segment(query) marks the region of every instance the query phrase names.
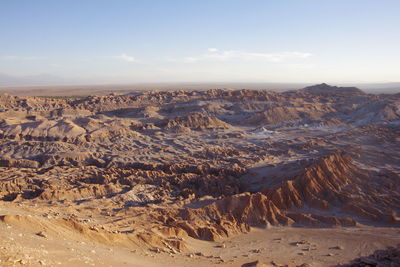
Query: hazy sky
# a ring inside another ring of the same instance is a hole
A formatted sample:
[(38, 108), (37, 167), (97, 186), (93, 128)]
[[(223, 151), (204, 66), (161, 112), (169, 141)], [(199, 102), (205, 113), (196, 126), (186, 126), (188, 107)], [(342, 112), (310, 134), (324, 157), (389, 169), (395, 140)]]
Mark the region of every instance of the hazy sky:
[(106, 0), (0, 0), (0, 73), (17, 76), (47, 74), (71, 78), (80, 78), (103, 82), (216, 81), (233, 82), (383, 82), (400, 81), (400, 0), (394, 0), (231, 0)]

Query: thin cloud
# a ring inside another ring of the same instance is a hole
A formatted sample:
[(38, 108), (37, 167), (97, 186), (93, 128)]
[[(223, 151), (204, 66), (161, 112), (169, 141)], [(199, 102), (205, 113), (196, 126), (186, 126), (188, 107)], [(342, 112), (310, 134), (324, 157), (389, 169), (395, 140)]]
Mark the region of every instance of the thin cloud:
[(219, 50), (215, 48), (209, 48), (206, 53), (198, 56), (188, 57), (184, 58), (185, 62), (212, 61), (227, 61), (232, 60), (255, 61), (278, 62), (282, 62), (286, 60), (293, 59), (303, 59), (312, 56), (312, 53), (298, 52), (290, 52), (268, 53), (264, 53), (248, 52), (236, 50)]
[(124, 54), (117, 55), (119, 56), (115, 56), (112, 58), (128, 62), (136, 62), (138, 61), (135, 57), (131, 56), (128, 55), (123, 53)]

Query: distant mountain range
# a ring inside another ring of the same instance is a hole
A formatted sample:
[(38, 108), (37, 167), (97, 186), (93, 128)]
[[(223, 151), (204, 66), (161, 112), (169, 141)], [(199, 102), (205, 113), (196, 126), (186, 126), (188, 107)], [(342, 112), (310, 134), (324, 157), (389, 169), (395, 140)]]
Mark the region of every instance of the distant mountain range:
[(355, 84), (354, 85), (366, 92), (370, 93), (374, 93), (378, 92), (383, 93), (399, 93), (400, 91), (400, 82), (393, 82), (389, 83), (383, 83)]
[[(197, 89), (224, 88), (240, 89), (244, 88), (249, 89), (264, 89), (278, 91), (294, 90), (297, 89), (312, 85), (312, 83), (288, 83), (256, 82), (190, 82), (163, 82), (151, 83), (141, 82), (139, 83), (135, 82), (127, 83), (129, 82), (113, 83), (113, 84), (100, 81), (76, 78), (66, 78), (48, 74), (44, 74), (28, 76), (14, 76), (2, 73), (0, 73), (0, 87), (17, 87), (20, 89), (33, 86), (38, 87), (57, 86), (80, 85), (89, 85), (104, 86), (109, 85), (114, 88), (123, 85), (131, 87), (131, 89), (136, 89), (140, 87), (140, 89)], [(368, 93), (400, 93), (400, 82), (393, 82), (391, 83), (339, 83), (338, 86), (351, 87), (356, 87)]]
[(83, 82), (77, 79), (69, 79), (49, 74), (44, 74), (28, 76), (13, 76), (1, 73), (0, 74), (0, 86), (29, 86), (54, 85), (58, 85), (77, 84)]

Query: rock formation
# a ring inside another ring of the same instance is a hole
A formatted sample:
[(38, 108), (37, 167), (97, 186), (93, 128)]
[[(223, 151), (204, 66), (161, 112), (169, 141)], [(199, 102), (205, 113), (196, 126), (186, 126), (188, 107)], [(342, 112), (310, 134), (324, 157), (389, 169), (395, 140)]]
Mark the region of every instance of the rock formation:
[[(50, 224), (79, 229), (94, 239), (108, 242), (117, 235), (129, 246), (128, 238), (142, 243), (151, 248), (186, 251), (185, 242), (179, 239), (187, 236), (204, 240), (217, 240), (258, 227), (281, 226), (322, 227), (355, 226), (359, 224), (398, 226), (400, 207), (400, 122), (400, 95), (369, 95), (356, 88), (334, 87), (322, 84), (294, 91), (280, 93), (257, 90), (159, 91), (142, 91), (124, 95), (90, 96), (82, 98), (49, 98), (0, 96), (0, 198), (3, 202), (52, 208), (59, 218)], [(4, 216), (1, 220), (16, 223), (24, 219)], [(103, 235), (91, 229), (104, 229)]]

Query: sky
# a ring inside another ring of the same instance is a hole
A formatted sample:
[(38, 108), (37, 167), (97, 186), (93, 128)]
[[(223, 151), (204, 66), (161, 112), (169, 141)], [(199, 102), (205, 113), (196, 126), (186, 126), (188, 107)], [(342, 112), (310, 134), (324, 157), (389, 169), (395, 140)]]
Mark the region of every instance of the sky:
[(167, 0), (0, 0), (0, 73), (13, 76), (55, 75), (70, 81), (91, 81), (99, 83), (160, 82), (371, 82), (400, 82), (400, 1), (394, 0)]

